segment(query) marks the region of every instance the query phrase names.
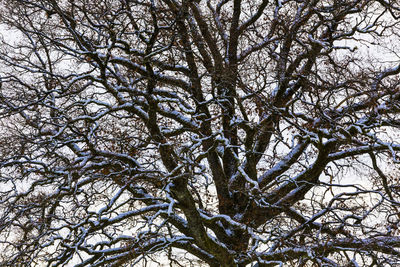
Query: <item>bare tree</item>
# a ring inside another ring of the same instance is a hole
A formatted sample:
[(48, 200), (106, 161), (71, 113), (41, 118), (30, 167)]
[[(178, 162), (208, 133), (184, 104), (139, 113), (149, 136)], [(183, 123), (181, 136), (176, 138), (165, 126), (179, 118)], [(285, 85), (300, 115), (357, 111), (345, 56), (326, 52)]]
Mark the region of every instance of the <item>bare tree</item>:
[(0, 20), (4, 29), (0, 49), (0, 148), (0, 242), (2, 266), (131, 266), (142, 263), (194, 266), (394, 266), (400, 263), (400, 216), (399, 157), (400, 145), (396, 130), (400, 127), (400, 62), (398, 52), (400, 25), (400, 5), (394, 0), (198, 0), (2, 0)]

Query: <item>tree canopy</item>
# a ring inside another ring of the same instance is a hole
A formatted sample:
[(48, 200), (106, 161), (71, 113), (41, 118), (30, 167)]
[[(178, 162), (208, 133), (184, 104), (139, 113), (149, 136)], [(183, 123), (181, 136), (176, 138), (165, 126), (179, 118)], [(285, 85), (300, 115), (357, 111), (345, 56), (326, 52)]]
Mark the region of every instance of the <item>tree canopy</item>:
[(11, 266), (133, 266), (147, 263), (180, 266), (393, 266), (400, 263), (400, 195), (399, 178), (400, 146), (398, 132), (400, 125), (400, 6), (396, 0), (62, 0), (0, 0), (0, 24), (3, 30), (0, 47), (0, 265)]

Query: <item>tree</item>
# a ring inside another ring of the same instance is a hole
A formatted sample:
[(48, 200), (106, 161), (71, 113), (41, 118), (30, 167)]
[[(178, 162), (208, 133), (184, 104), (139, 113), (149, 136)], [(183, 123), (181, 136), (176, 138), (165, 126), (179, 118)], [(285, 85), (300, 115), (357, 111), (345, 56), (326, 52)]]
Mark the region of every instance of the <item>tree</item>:
[(247, 266), (393, 266), (400, 263), (399, 210), (400, 202), (398, 168), (400, 146), (397, 131), (400, 125), (400, 66), (398, 54), (400, 7), (395, 0), (263, 0), (253, 1), (231, 0), (71, 0), (1, 1), (1, 24), (4, 28), (0, 50), (1, 195), (0, 232), (2, 265), (31, 266), (47, 264), (51, 266), (129, 266), (149, 262), (167, 262), (172, 265)]

